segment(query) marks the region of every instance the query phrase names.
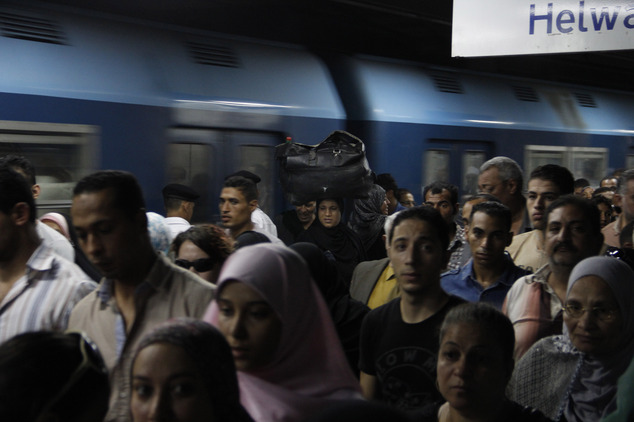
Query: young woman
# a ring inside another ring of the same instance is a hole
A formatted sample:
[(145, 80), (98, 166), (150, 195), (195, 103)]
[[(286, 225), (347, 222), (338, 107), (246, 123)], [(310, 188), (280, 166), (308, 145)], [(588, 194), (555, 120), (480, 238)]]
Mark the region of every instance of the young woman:
[(242, 404), (257, 422), (300, 421), (316, 411), (340, 399), (361, 398), (358, 384), (346, 360), (326, 305), (311, 277), (305, 263), (297, 253), (285, 247), (265, 243), (241, 248), (228, 258), (220, 274), (216, 299), (210, 306), (204, 319), (219, 328), (230, 345), (238, 373)]
[(130, 408), (134, 422), (153, 421), (157, 420), (175, 422), (248, 422), (253, 421), (239, 403), (239, 392), (234, 364), (229, 347), (221, 333), (206, 322), (183, 318), (170, 321), (157, 327), (143, 338), (137, 349), (132, 365), (131, 377), (132, 391)]
[(191, 271), (213, 284), (215, 284), (221, 267), (225, 260), (233, 251), (234, 244), (221, 228), (211, 224), (193, 226), (184, 232), (179, 233), (173, 241), (171, 246), (171, 250), (176, 258), (175, 264)]
[(353, 271), (357, 264), (362, 261), (366, 260), (365, 250), (359, 236), (342, 222), (343, 209), (344, 203), (343, 199), (322, 199), (317, 202), (317, 220), (305, 231), (300, 235), (298, 241), (312, 243), (316, 245), (323, 251), (329, 251), (334, 257), (336, 261), (337, 270), (347, 287), (349, 287)]
[(611, 257), (590, 257), (577, 264), (570, 275), (564, 309), (564, 334), (545, 338), (536, 343), (518, 363), (511, 384), (513, 398), (520, 403), (532, 406), (542, 411), (553, 420), (565, 420), (569, 422), (598, 421), (616, 408), (616, 390), (619, 376), (625, 372), (634, 355), (634, 273), (629, 266), (622, 261)]

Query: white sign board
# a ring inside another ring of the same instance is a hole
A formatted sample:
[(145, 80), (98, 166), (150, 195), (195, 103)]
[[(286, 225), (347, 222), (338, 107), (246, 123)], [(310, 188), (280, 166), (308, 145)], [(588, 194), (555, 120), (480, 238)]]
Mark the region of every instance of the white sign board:
[(452, 56), (485, 56), (579, 52), (611, 50), (634, 49), (634, 1), (597, 0), (454, 0), (453, 13)]

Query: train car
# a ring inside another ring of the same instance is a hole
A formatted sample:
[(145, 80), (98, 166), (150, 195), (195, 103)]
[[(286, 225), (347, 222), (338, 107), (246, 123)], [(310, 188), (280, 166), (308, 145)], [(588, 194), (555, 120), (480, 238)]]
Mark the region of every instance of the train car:
[(577, 178), (585, 177), (594, 185), (615, 168), (634, 167), (634, 120), (629, 117), (634, 111), (634, 95), (623, 93), (541, 81), (465, 72), (414, 63), (406, 63), (372, 57), (345, 57), (332, 60), (330, 66), (347, 112), (349, 129), (367, 142), (370, 164), (380, 172), (390, 171), (401, 186), (421, 194), (423, 187), (436, 180), (448, 181), (460, 187), (463, 196), (476, 193), (478, 169), (483, 162), (494, 156), (501, 155), (513, 158), (528, 172), (539, 165), (549, 163), (567, 166)]
[(217, 202), (224, 176), (241, 169), (252, 170), (263, 179), (259, 186), (261, 208), (272, 214), (284, 206), (275, 171), (274, 146), (285, 141), (288, 136), (314, 144), (332, 131), (345, 126), (345, 112), (325, 64), (301, 47), (260, 42), (178, 28), (157, 27), (148, 22), (124, 21), (76, 10), (52, 8), (43, 9), (3, 6), (0, 11), (0, 154), (24, 154), (35, 163), (43, 193), (37, 202), (41, 212), (69, 208), (72, 187), (79, 178), (96, 169), (120, 169), (134, 172), (143, 187), (149, 210), (163, 212), (161, 189), (167, 183), (177, 182), (190, 185), (202, 194), (195, 209), (194, 221), (217, 221)]
[(365, 141), (370, 165), (376, 173), (391, 172), (400, 185), (418, 193), (432, 180), (446, 180), (460, 186), (463, 196), (475, 192), (479, 164), (496, 155), (507, 155), (528, 169), (549, 162), (567, 165), (577, 177), (586, 177), (594, 183), (614, 168), (634, 166), (634, 99), (631, 94), (460, 71), (372, 57), (314, 53), (301, 46), (268, 42), (148, 22), (123, 19), (87, 11), (50, 6), (26, 7), (18, 3), (0, 5), (0, 154), (24, 154), (35, 163), (43, 193), (37, 202), (41, 212), (68, 209), (72, 187), (80, 177), (96, 169), (115, 168), (134, 172), (143, 187), (149, 210), (162, 212), (161, 186), (175, 182), (191, 185), (203, 195), (195, 210), (194, 221), (217, 221), (217, 199), (225, 175), (244, 168), (262, 176), (260, 185), (261, 207), (272, 216), (287, 206), (277, 179), (274, 146), (290, 138), (303, 143), (316, 144), (334, 130), (345, 128)]

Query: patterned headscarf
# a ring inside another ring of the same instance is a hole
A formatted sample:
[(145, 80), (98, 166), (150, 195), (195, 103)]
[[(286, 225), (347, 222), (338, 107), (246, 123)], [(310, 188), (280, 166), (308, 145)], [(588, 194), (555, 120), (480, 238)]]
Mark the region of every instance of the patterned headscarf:
[(370, 248), (382, 234), (385, 221), (387, 216), (381, 213), (381, 208), (386, 198), (385, 190), (380, 185), (374, 185), (367, 199), (354, 199), (354, 206), (349, 223), (350, 228), (358, 234), (366, 250)]
[(147, 212), (147, 225), (151, 243), (155, 251), (160, 251), (167, 255), (172, 239), (170, 230), (165, 222), (165, 218), (157, 213), (151, 212)]

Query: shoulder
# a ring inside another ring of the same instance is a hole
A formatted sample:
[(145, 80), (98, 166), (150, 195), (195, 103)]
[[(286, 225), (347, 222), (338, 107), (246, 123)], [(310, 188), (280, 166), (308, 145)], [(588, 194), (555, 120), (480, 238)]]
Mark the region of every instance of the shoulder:
[(398, 313), (400, 319), (400, 297), (397, 297), (386, 303), (372, 310), (366, 315), (366, 319), (377, 321), (383, 321), (387, 317)]
[(379, 269), (383, 270), (385, 268), (389, 265), (389, 258), (384, 258), (379, 260), (363, 261), (358, 264), (355, 268), (354, 273), (372, 271), (370, 270)]

